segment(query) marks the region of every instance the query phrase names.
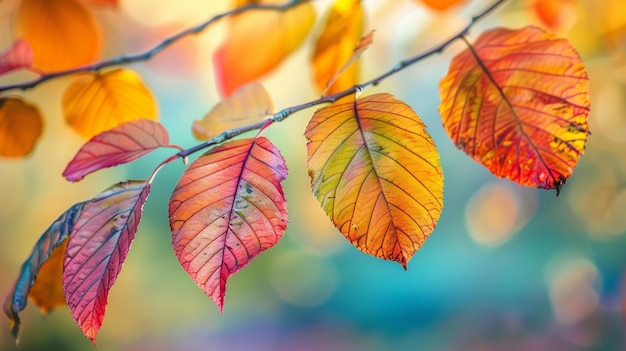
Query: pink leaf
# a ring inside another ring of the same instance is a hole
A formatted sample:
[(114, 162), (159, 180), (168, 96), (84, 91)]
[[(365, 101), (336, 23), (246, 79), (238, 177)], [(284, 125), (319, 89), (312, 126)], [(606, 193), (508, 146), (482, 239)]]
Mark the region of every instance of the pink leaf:
[(135, 235), (142, 213), (142, 208), (150, 190), (150, 184), (146, 181), (128, 181), (112, 186), (88, 202), (75, 224), (67, 246), (62, 279), (65, 296), (73, 317), (84, 334), (95, 343), (96, 334), (102, 323), (107, 303), (108, 292), (117, 278)]
[(146, 119), (142, 119), (121, 124), (113, 129), (100, 133), (84, 144), (63, 172), (63, 176), (70, 181), (78, 181), (88, 174), (101, 169), (131, 162), (160, 147), (170, 147), (168, 134), (165, 128), (157, 122)]
[(8, 49), (0, 54), (0, 75), (21, 68), (28, 68), (32, 66), (33, 54), (31, 47), (24, 39), (16, 39)]
[(283, 235), (286, 228), (287, 216), (286, 202), (280, 182), (285, 179), (287, 172), (285, 162), (278, 150), (267, 138), (259, 137), (228, 142), (209, 151), (192, 163), (181, 178), (170, 199), (169, 209), (173, 248), (183, 268), (206, 294), (211, 297), (222, 313), (227, 279), (246, 265), (262, 251), (272, 247)]

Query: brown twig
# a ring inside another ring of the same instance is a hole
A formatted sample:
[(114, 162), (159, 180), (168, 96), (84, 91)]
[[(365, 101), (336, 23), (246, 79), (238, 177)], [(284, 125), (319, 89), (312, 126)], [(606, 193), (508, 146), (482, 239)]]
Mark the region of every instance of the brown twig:
[[(346, 90), (330, 95), (302, 104), (286, 108), (273, 115), (272, 121), (279, 122), (283, 120), (294, 113), (307, 108), (326, 103), (331, 103), (341, 98), (362, 90), (370, 86), (375, 86), (388, 77), (432, 55), (440, 53), (453, 43), (458, 40), (462, 39), (477, 22), (493, 11), (507, 0), (496, 0), (489, 6), (479, 13), (473, 16), (469, 24), (450, 38), (436, 46), (420, 54), (408, 59), (402, 61), (386, 72), (366, 82), (354, 86)], [(205, 142), (180, 152), (177, 155), (182, 158), (213, 145), (219, 144), (234, 137), (246, 132), (259, 129), (265, 125), (266, 121), (261, 121), (256, 123), (228, 130), (213, 138)]]

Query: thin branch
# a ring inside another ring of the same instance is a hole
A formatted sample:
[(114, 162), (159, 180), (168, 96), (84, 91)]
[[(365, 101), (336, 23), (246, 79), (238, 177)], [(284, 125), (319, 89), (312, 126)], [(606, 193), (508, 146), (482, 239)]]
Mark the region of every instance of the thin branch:
[[(435, 54), (441, 53), (449, 46), (456, 41), (462, 39), (476, 23), (492, 12), (507, 0), (496, 0), (489, 6), (479, 13), (472, 17), (471, 21), (467, 26), (445, 41), (438, 45), (416, 56), (402, 61), (386, 72), (368, 81), (332, 95), (324, 96), (318, 99), (299, 105), (286, 108), (275, 114), (271, 117), (273, 122), (279, 122), (298, 111), (321, 104), (334, 102), (341, 98), (365, 89), (370, 86), (375, 86), (385, 79), (415, 63)], [(266, 121), (261, 121), (256, 123), (228, 130), (213, 138), (205, 142), (188, 149), (181, 151), (177, 155), (182, 158), (213, 145), (219, 144), (234, 137), (249, 131), (260, 129), (266, 124)]]
[(96, 71), (109, 67), (129, 64), (148, 60), (184, 37), (197, 34), (203, 31), (210, 25), (226, 17), (253, 10), (272, 11), (284, 11), (298, 5), (312, 0), (291, 0), (281, 4), (260, 4), (254, 3), (239, 7), (223, 13), (214, 16), (208, 20), (196, 26), (184, 30), (167, 38), (149, 50), (136, 54), (122, 56), (93, 64), (61, 71), (53, 72), (41, 75), (39, 78), (29, 81), (10, 85), (0, 86), (0, 92), (17, 89), (24, 90), (31, 89), (47, 81), (57, 78), (83, 72)]

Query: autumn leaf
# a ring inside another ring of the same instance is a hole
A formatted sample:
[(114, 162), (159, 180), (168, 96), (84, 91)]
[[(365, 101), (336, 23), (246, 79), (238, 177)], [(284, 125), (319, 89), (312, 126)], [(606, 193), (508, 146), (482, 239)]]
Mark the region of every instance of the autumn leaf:
[(441, 104), (439, 108), (445, 129), (455, 145), (499, 177), (504, 177), (526, 186), (560, 190), (565, 181), (571, 174), (585, 148), (588, 132), (587, 119), (590, 105), (588, 79), (585, 68), (576, 51), (565, 39), (560, 39), (536, 27), (526, 27), (520, 30), (494, 29), (483, 33), (470, 49), (465, 50), (452, 60), (448, 74), (440, 83)]
[[(230, 96), (236, 89), (245, 84), (256, 80), (276, 67), (303, 42), (315, 21), (315, 13), (313, 5), (309, 3), (302, 3), (284, 11), (253, 11), (237, 15), (230, 18), (228, 33), (222, 44), (213, 57), (218, 88), (224, 97)], [(239, 7), (252, 3), (284, 3), (284, 0), (268, 0), (264, 1), (246, 0), (238, 0), (235, 5)]]
[(54, 284), (55, 280), (61, 281), (61, 275), (56, 272), (59, 255), (62, 259), (65, 249), (66, 240), (86, 203), (78, 203), (71, 207), (54, 221), (42, 235), (35, 245), (31, 253), (21, 267), (18, 277), (4, 301), (3, 309), (9, 320), (12, 336), (17, 339), (21, 324), (20, 313), (26, 306), (29, 295), (45, 314), (53, 308), (65, 303), (64, 295), (59, 296)]
[(143, 156), (160, 147), (170, 147), (168, 132), (160, 123), (145, 119), (128, 122), (119, 125), (108, 131), (100, 133), (84, 144), (64, 170), (63, 175), (68, 181), (79, 181), (86, 175), (101, 169), (131, 162)]
[(21, 157), (31, 153), (40, 137), (43, 129), (43, 121), (38, 109), (34, 106), (17, 97), (9, 97), (5, 98), (0, 98), (0, 156), (7, 157)]
[(86, 138), (90, 138), (100, 133), (111, 129), (122, 123), (140, 119), (157, 120), (156, 102), (150, 91), (143, 83), (138, 74), (131, 70), (125, 69), (117, 69), (103, 73), (96, 72), (82, 75), (73, 82), (64, 93), (62, 104), (66, 123)]
[(81, 3), (74, 0), (22, 0), (18, 10), (17, 25), (17, 36), (24, 39), (31, 45), (34, 56), (32, 65), (44, 71), (58, 71), (73, 68), (91, 63), (99, 57), (101, 49), (100, 31), (94, 19), (88, 9)]
[(550, 29), (554, 31), (566, 32), (568, 30), (574, 25), (577, 19), (577, 10), (575, 2), (572, 0), (526, 0), (528, 6), (535, 14), (542, 23)]
[(261, 252), (273, 246), (283, 236), (287, 222), (286, 202), (280, 182), (286, 178), (287, 170), (284, 160), (275, 146), (267, 138), (259, 137), (228, 142), (207, 152), (190, 165), (179, 181), (170, 199), (169, 209), (173, 248), (182, 266), (195, 282), (216, 304), (222, 313), (227, 279), (245, 266)]
[(14, 41), (10, 47), (0, 54), (0, 75), (4, 74), (8, 72), (22, 68), (28, 68), (32, 66), (33, 60), (33, 53), (29, 44), (24, 39), (19, 39)]
[(85, 335), (95, 344), (95, 338), (104, 317), (109, 290), (115, 282), (135, 236), (141, 217), (142, 209), (150, 190), (150, 184), (146, 181), (128, 181), (114, 185), (87, 202), (82, 212), (76, 221), (68, 242), (63, 268), (62, 282), (67, 303), (76, 322)]
[(440, 11), (444, 11), (454, 6), (462, 3), (466, 1), (467, 0), (416, 0), (416, 1), (421, 3), (434, 10)]
[[(355, 47), (352, 54), (348, 60), (330, 79), (326, 85), (326, 89), (322, 93), (323, 96), (329, 94), (333, 94), (335, 93), (329, 89), (335, 86), (334, 84), (343, 74), (345, 72), (355, 64), (362, 54), (373, 42), (373, 36), (374, 32), (372, 29), (368, 34), (361, 38)], [(347, 86), (344, 90), (350, 88), (352, 86)], [(351, 84), (353, 85), (357, 83), (356, 78), (355, 82)], [(337, 94), (338, 93), (343, 90), (337, 90)]]
[[(346, 67), (346, 65), (354, 54), (355, 48), (363, 32), (363, 13), (360, 0), (336, 0), (328, 13), (325, 25), (321, 33), (317, 39), (312, 59), (315, 81), (318, 89), (330, 95), (349, 88), (358, 83), (359, 64), (356, 62)], [(342, 73), (336, 76), (338, 72)]]
[(380, 93), (356, 100), (352, 96), (342, 99), (315, 112), (305, 131), (305, 135), (309, 141), (307, 145), (307, 162), (313, 193), (328, 216), (349, 241), (360, 250), (376, 257), (397, 261), (405, 267), (413, 255), (423, 244), (435, 227), (443, 206), (443, 176), (436, 148), (423, 123), (408, 105), (388, 94)]
[(195, 138), (201, 140), (207, 140), (216, 136), (220, 133), (226, 130), (259, 121), (264, 117), (272, 113), (273, 107), (272, 100), (262, 84), (256, 82), (245, 85), (236, 90), (230, 97), (220, 102), (216, 105), (205, 115), (203, 119), (193, 122), (192, 130)]

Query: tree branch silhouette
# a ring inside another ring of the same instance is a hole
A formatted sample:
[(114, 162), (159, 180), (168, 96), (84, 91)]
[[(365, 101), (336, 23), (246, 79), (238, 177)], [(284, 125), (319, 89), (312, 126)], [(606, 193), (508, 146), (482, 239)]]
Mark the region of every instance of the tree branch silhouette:
[[(464, 37), (476, 23), (495, 10), (508, 0), (497, 0), (480, 12), (473, 16), (469, 24), (445, 41), (426, 51), (408, 59), (401, 61), (389, 70), (382, 74), (370, 80), (352, 87), (343, 91), (298, 105), (286, 108), (274, 114), (269, 121), (270, 123), (279, 122), (297, 112), (307, 108), (326, 103), (331, 103), (341, 98), (365, 89), (370, 86), (375, 86), (387, 78), (432, 55), (441, 53), (449, 46), (458, 40), (462, 40)], [(190, 155), (213, 145), (219, 144), (246, 132), (261, 129), (268, 123), (268, 120), (263, 120), (252, 124), (228, 130), (209, 140), (188, 149), (183, 150), (176, 154), (180, 157), (184, 158)]]
[(26, 90), (34, 88), (39, 85), (50, 80), (82, 72), (97, 71), (108, 67), (124, 65), (137, 62), (146, 61), (158, 54), (176, 42), (185, 37), (201, 33), (209, 26), (226, 17), (250, 11), (285, 11), (300, 4), (312, 1), (310, 0), (291, 0), (282, 4), (249, 4), (218, 14), (196, 26), (188, 28), (167, 38), (152, 48), (138, 54), (126, 55), (92, 64), (55, 72), (46, 73), (35, 79), (25, 82), (0, 86), (0, 92), (11, 90)]

